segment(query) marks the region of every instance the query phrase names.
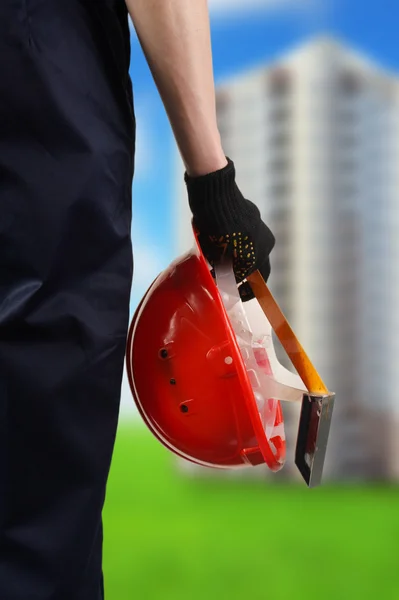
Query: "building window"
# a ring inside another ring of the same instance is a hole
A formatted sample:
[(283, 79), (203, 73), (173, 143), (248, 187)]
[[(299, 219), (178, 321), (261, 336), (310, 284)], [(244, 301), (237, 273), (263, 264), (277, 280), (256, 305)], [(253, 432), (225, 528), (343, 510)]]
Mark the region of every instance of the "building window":
[(287, 95), (291, 91), (292, 83), (292, 78), (291, 74), (288, 69), (281, 68), (277, 68), (267, 73), (268, 90), (271, 96), (280, 98), (282, 96)]
[(349, 126), (354, 126), (357, 121), (357, 116), (354, 110), (350, 107), (343, 107), (335, 111), (335, 123), (338, 127), (342, 128), (346, 128)]
[(342, 173), (338, 172), (337, 177), (338, 181), (337, 192), (337, 205), (343, 209), (347, 209), (354, 205), (358, 198), (356, 177), (349, 177), (342, 176)]
[[(273, 225), (273, 227), (277, 233), (281, 236), (288, 234), (288, 227), (291, 223), (291, 217), (292, 215), (290, 210), (284, 207), (278, 207), (271, 212), (270, 217), (270, 221)], [(286, 240), (284, 237), (284, 242), (289, 242), (288, 236)]]
[(229, 104), (230, 98), (229, 94), (225, 89), (220, 89), (216, 91), (216, 106), (217, 114), (222, 116), (226, 111)]
[(361, 91), (363, 84), (362, 78), (360, 75), (349, 70), (342, 72), (339, 78), (338, 83), (340, 91), (346, 96), (350, 96), (351, 97), (357, 94)]
[(344, 131), (339, 135), (338, 142), (341, 151), (342, 150), (353, 150), (358, 143), (358, 137), (355, 132), (349, 130), (345, 131)]
[(354, 157), (350, 157), (347, 155), (342, 156), (342, 147), (341, 151), (337, 159), (337, 164), (340, 174), (344, 176), (345, 178), (355, 176), (357, 172), (358, 164)]
[(269, 139), (270, 144), (273, 149), (273, 150), (287, 147), (289, 143), (290, 139), (290, 137), (288, 133), (283, 131), (274, 131)]
[(270, 191), (273, 198), (277, 200), (280, 200), (287, 197), (289, 194), (290, 189), (287, 181), (281, 181), (273, 184)]
[(290, 166), (288, 158), (283, 156), (275, 156), (273, 159), (268, 161), (268, 167), (272, 174), (273, 173), (286, 173), (288, 170)]
[(230, 103), (230, 97), (229, 93), (225, 90), (221, 89), (216, 92), (216, 109), (218, 126), (221, 137), (224, 144), (228, 135), (228, 129), (226, 121), (228, 111)]
[(277, 125), (282, 123), (287, 122), (290, 116), (290, 111), (288, 107), (280, 105), (276, 105), (275, 107), (271, 108), (269, 115), (270, 119), (271, 122)]

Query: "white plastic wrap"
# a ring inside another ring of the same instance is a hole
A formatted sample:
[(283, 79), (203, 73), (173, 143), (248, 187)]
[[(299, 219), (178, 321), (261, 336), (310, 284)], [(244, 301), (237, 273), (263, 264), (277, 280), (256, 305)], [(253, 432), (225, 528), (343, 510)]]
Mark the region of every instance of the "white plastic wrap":
[(299, 376), (290, 372), (278, 362), (273, 343), (271, 326), (264, 314), (256, 299), (243, 303), (240, 298), (231, 264), (219, 264), (215, 269), (217, 286), (237, 340), (252, 387), (262, 423), (269, 442), (273, 437), (278, 436), (285, 440), (283, 423), (275, 427), (276, 415), (278, 400), (294, 402), (302, 400), (303, 393), (306, 389)]

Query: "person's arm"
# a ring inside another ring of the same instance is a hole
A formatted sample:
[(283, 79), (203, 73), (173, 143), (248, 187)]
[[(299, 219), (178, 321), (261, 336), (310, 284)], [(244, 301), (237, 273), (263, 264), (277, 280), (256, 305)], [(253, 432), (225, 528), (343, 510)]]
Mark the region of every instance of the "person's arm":
[[(189, 203), (201, 247), (209, 262), (215, 262), (223, 254), (231, 258), (237, 282), (241, 282), (255, 270), (259, 270), (266, 281), (270, 273), (269, 255), (275, 243), (273, 234), (263, 222), (258, 208), (242, 195), (236, 183), (234, 163), (224, 155), (217, 125), (209, 18), (207, 0), (125, 0), (145, 55), (169, 118), (186, 168), (185, 179), (187, 186)], [(254, 296), (248, 282), (240, 286), (241, 297), (247, 300)]]
[(209, 19), (207, 0), (125, 0), (145, 55), (169, 118), (188, 175), (193, 176), (204, 175), (218, 170), (226, 166), (227, 161), (223, 151), (216, 119), (215, 97)]

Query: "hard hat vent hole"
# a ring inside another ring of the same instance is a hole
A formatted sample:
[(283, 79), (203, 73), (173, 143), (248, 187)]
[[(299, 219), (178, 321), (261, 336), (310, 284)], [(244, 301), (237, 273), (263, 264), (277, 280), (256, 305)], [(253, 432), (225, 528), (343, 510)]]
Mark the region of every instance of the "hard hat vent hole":
[(224, 364), (231, 365), (233, 362), (233, 358), (231, 356), (227, 356), (224, 361), (226, 363)]
[(183, 404), (180, 408), (181, 412), (186, 413), (190, 410), (189, 409), (187, 405)]
[(168, 357), (168, 353), (166, 349), (167, 348), (162, 348), (159, 353), (159, 354), (162, 359), (166, 359)]
[(170, 384), (172, 385), (176, 385), (176, 380), (173, 378), (170, 379)]

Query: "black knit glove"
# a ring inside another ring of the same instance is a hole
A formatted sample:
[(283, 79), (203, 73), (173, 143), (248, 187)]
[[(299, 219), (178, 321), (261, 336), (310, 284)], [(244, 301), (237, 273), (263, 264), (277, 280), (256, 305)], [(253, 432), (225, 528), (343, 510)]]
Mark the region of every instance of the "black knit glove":
[(191, 177), (185, 174), (185, 180), (187, 187), (190, 208), (192, 212), (194, 225), (198, 231), (198, 238), (203, 252), (212, 266), (224, 255), (232, 259), (234, 272), (242, 300), (246, 301), (254, 297), (248, 282), (242, 283), (245, 278), (253, 272), (259, 270), (266, 282), (270, 274), (270, 263), (269, 256), (275, 244), (275, 238), (270, 230), (261, 219), (260, 211), (255, 204), (243, 197), (235, 181), (235, 169), (232, 161), (228, 159), (228, 165), (222, 169), (200, 177)]

